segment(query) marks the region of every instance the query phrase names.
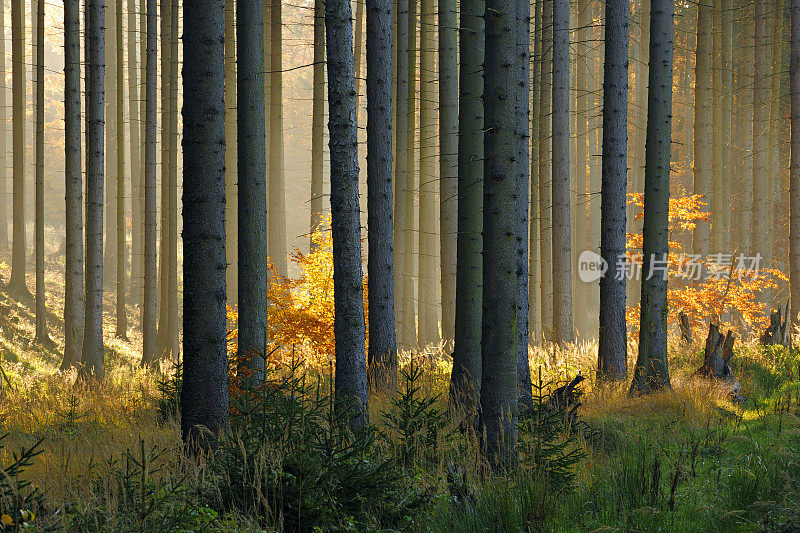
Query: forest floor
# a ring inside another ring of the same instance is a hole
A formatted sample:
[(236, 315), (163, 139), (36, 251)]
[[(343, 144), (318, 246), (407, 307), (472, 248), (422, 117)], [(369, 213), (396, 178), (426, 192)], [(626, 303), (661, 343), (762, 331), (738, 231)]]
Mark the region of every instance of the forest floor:
[[(256, 505), (235, 505), (253, 497), (254, 479), (236, 484), (232, 467), (226, 473), (185, 460), (182, 452), (179, 423), (173, 412), (176, 382), (165, 375), (139, 369), (139, 337), (128, 343), (114, 339), (113, 294), (106, 306), (106, 380), (91, 387), (76, 381), (75, 372), (59, 372), (62, 344), (63, 259), (49, 259), (47, 275), (49, 324), (53, 344), (34, 343), (33, 300), (17, 302), (0, 288), (0, 432), (0, 531), (52, 528), (61, 531), (272, 531), (284, 529), (318, 530), (511, 531), (800, 531), (800, 355), (796, 352), (747, 344), (737, 347), (732, 366), (747, 401), (742, 405), (731, 402), (724, 389), (691, 377), (702, 362), (701, 346), (681, 347), (669, 353), (673, 391), (644, 398), (628, 398), (626, 388), (598, 389), (592, 377), (587, 381), (578, 423), (571, 432), (540, 424), (531, 431), (520, 429), (521, 442), (534, 443), (535, 453), (523, 453), (520, 466), (513, 474), (487, 474), (477, 459), (475, 440), (459, 431), (444, 413), (450, 362), (442, 347), (430, 347), (419, 360), (424, 372), (414, 379), (416, 401), (403, 394), (371, 398), (370, 419), (378, 430), (362, 444), (377, 455), (399, 465), (393, 475), (404, 480), (398, 485), (376, 483), (363, 472), (314, 495), (326, 506), (318, 509), (300, 494), (326, 484), (326, 476), (341, 476), (306, 447), (300, 469), (291, 465), (292, 452), (268, 455), (282, 475), (264, 476), (260, 488), (272, 495)], [(564, 350), (531, 348), (534, 381), (549, 384), (583, 373), (593, 377), (597, 345), (588, 342)], [(399, 460), (398, 450), (411, 449), (397, 434), (396, 427), (416, 427), (413, 453)], [(38, 450), (16, 474), (9, 467), (25, 448)], [(403, 426), (403, 405), (412, 405), (405, 417), (425, 417), (425, 423)], [(8, 257), (0, 256), (0, 281), (9, 280)], [(558, 459), (574, 451), (577, 462), (562, 469)], [(323, 386), (329, 384), (329, 369), (305, 369), (322, 377)], [(241, 434), (234, 439), (245, 451), (251, 444)], [(311, 481), (296, 485), (301, 473)], [(275, 419), (283, 416), (277, 403)]]

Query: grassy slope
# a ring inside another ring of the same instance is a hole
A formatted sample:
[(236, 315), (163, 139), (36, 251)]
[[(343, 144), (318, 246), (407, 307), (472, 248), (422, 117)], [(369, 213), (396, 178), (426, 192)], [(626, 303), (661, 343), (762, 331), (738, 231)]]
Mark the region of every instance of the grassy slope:
[[(683, 349), (671, 355), (675, 391), (642, 399), (628, 399), (624, 390), (588, 391), (582, 417), (588, 425), (575, 440), (588, 456), (579, 465), (574, 492), (557, 493), (524, 475), (476, 483), (477, 469), (469, 471), (475, 502), (464, 505), (454, 504), (442, 475), (446, 462), (466, 456), (458, 452), (442, 458), (439, 471), (426, 473), (438, 487), (429, 512), (413, 520), (420, 531), (544, 530), (565, 531), (759, 531), (800, 531), (800, 357), (747, 345), (737, 351), (734, 368), (748, 401), (743, 410), (727, 401), (723, 392), (693, 380), (689, 374), (700, 365), (698, 350)], [(156, 377), (138, 370), (138, 336), (131, 345), (113, 340), (113, 315), (106, 314), (108, 380), (92, 390), (74, 385), (74, 374), (60, 375), (62, 266), (54, 262), (48, 271), (48, 299), (53, 347), (33, 344), (32, 302), (19, 304), (0, 291), (0, 363), (8, 379), (0, 391), (0, 434), (10, 433), (0, 454), (1, 465), (15, 448), (44, 438), (44, 452), (29, 471), (30, 479), (45, 490), (46, 507), (52, 512), (76, 505), (107, 505), (110, 516), (114, 507), (101, 498), (90, 480), (110, 475), (109, 460), (121, 458), (142, 440), (147, 449), (157, 448), (164, 451), (159, 463), (174, 470), (180, 469), (179, 431), (174, 421), (158, 422)], [(545, 380), (572, 375), (579, 370), (592, 376), (596, 346), (587, 344), (562, 352), (533, 350), (530, 357), (534, 375), (541, 369)], [(429, 394), (446, 390), (447, 360), (434, 350), (434, 365), (422, 384)], [(8, 266), (0, 264), (0, 279), (8, 280)], [(370, 407), (376, 412), (388, 402), (379, 399)]]

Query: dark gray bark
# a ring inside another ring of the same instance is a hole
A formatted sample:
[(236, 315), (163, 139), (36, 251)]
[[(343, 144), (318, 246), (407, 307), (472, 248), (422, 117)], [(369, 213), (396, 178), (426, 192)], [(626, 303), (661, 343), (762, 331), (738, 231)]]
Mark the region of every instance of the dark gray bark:
[(641, 289), (641, 311), (639, 341), (639, 352), (630, 392), (650, 393), (670, 387), (667, 357), (667, 276), (654, 266), (653, 261), (665, 261), (668, 253), (668, 222), (670, 167), (673, 51), (674, 47), (673, 35), (674, 0), (651, 0), (650, 51), (647, 132), (646, 144), (643, 246), (643, 270)]
[(369, 342), (368, 364), (370, 387), (375, 390), (391, 389), (396, 382), (397, 362), (394, 309), (392, 186), (392, 0), (367, 0), (366, 53), (367, 74), (366, 85), (367, 107), (367, 198)]
[(395, 291), (395, 317), (397, 344), (402, 346), (404, 342), (404, 313), (405, 284), (411, 282), (406, 280), (405, 274), (406, 262), (412, 260), (406, 253), (406, 205), (408, 173), (407, 157), (409, 148), (408, 141), (409, 81), (409, 54), (408, 50), (409, 38), (409, 0), (397, 0), (396, 89), (397, 94), (395, 109), (396, 120), (395, 124), (396, 134), (394, 166), (395, 175), (394, 208), (393, 266)]
[(458, 170), (458, 228), (457, 251), (455, 327), (455, 340), (450, 387), (450, 401), (454, 408), (470, 418), (477, 413), (480, 394), (482, 365), (481, 342), (483, 283), (482, 235), (483, 219), (483, 114), (484, 108), (482, 99), (484, 82), (482, 73), (485, 45), (484, 20), (485, 0), (462, 0), (460, 16), (460, 42)]
[(183, 148), (184, 187), (183, 192), (184, 306), (183, 323), (184, 341), (183, 384), (181, 394), (181, 428), (184, 441), (203, 445), (202, 426), (216, 434), (228, 425), (228, 367), (226, 339), (225, 247), (225, 151), (224, 68), (224, 0), (185, 0), (183, 12), (184, 33), (183, 38), (184, 53), (183, 84), (184, 105), (182, 114), (184, 127)]
[(790, 234), (789, 239), (790, 248), (789, 259), (790, 263), (791, 313), (791, 323), (795, 328), (798, 323), (798, 314), (800, 310), (800, 0), (791, 0), (790, 6), (791, 20), (790, 53), (791, 144), (790, 179)]
[[(313, 77), (312, 130), (311, 177), (311, 210), (310, 233), (313, 234), (318, 228), (321, 222), (324, 210), (323, 203), (324, 142), (325, 86), (325, 67), (324, 0), (314, 0), (313, 51), (314, 56)], [(310, 248), (313, 252), (315, 246), (312, 237), (310, 237)]]
[(12, 206), (13, 213), (12, 228), (12, 268), (9, 286), (10, 291), (20, 297), (30, 297), (25, 281), (26, 257), (25, 216), (24, 210), (25, 162), (25, 58), (25, 27), (24, 6), (22, 0), (12, 0), (11, 6), (12, 62)]
[(104, 106), (105, 48), (103, 0), (86, 0), (86, 7), (86, 136), (86, 244), (84, 329), (82, 355), (82, 371), (100, 380), (104, 373), (103, 363), (104, 349), (102, 340), (103, 246), (104, 119)]
[(144, 250), (142, 321), (143, 353), (142, 358), (142, 366), (155, 364), (158, 346), (156, 333), (157, 269), (156, 243), (157, 235), (156, 159), (157, 95), (157, 50), (156, 46), (157, 36), (157, 0), (147, 0), (146, 7), (145, 99), (144, 166)]
[(36, 59), (35, 64), (36, 72), (35, 81), (36, 89), (35, 93), (36, 103), (35, 158), (35, 260), (36, 294), (35, 313), (36, 317), (35, 338), (38, 342), (46, 343), (50, 341), (47, 328), (45, 293), (45, 285), (44, 214), (44, 46), (44, 0), (36, 0)]
[(518, 407), (517, 388), (518, 300), (519, 290), (516, 234), (518, 229), (516, 210), (518, 191), (517, 172), (520, 137), (517, 130), (517, 94), (522, 69), (519, 51), (519, 6), (516, 0), (488, 0), (485, 5), (486, 42), (484, 66), (485, 88), (483, 242), (483, 280), (481, 411), (481, 432), (485, 435), (484, 452), (490, 464), (495, 467), (515, 463)]
[(529, 333), (529, 279), (528, 275), (529, 255), (528, 233), (530, 189), (530, 154), (529, 150), (530, 124), (529, 113), (530, 95), (530, 6), (528, 2), (518, 1), (516, 5), (515, 31), (517, 42), (518, 63), (516, 67), (518, 71), (518, 80), (516, 84), (516, 149), (515, 162), (517, 187), (515, 236), (517, 247), (517, 268), (518, 296), (516, 321), (517, 333), (517, 361), (518, 401), (523, 408), (531, 408), (533, 404), (528, 347)]
[(116, 337), (127, 340), (126, 288), (126, 275), (127, 253), (125, 213), (125, 141), (124, 114), (124, 67), (122, 21), (122, 0), (115, 0), (116, 8), (116, 24), (115, 28), (116, 40), (116, 95), (116, 140), (116, 206), (115, 210), (116, 220), (116, 331)]
[(354, 408), (352, 423), (360, 426), (368, 421), (367, 400), (367, 378), (365, 354), (365, 329), (363, 301), (359, 205), (358, 196), (358, 157), (353, 47), (352, 16), (349, 0), (327, 0), (326, 5), (326, 41), (328, 76), (329, 125), (329, 145), (331, 161), (331, 197), (335, 311), (334, 330), (336, 347), (335, 386), (336, 403), (339, 408)]
[(64, 4), (65, 60), (65, 229), (66, 246), (64, 321), (64, 358), (60, 368), (65, 369), (78, 365), (81, 359), (83, 324), (83, 219), (82, 214), (83, 184), (81, 158), (80, 43), (80, 13), (79, 0), (69, 0)]
[(553, 32), (552, 143), (552, 248), (553, 288), (553, 340), (558, 343), (567, 343), (574, 340), (571, 272), (572, 268), (570, 218), (570, 168), (569, 83), (569, 0), (553, 0)]
[(267, 229), (265, 138), (264, 72), (262, 11), (263, 7), (262, 0), (236, 0), (237, 80), (237, 107), (238, 215), (238, 257), (239, 279), (244, 282), (239, 285), (238, 298), (239, 319), (238, 326), (238, 355), (248, 357), (250, 369), (263, 371), (267, 334), (267, 243), (265, 237)]
[(440, 229), (441, 323), (442, 339), (449, 340), (454, 339), (454, 326), (456, 291), (457, 234), (458, 134), (458, 51), (457, 47), (458, 27), (456, 0), (438, 0), (439, 54), (439, 136), (440, 170), (439, 175)]
[(628, 132), (627, 128), (628, 84), (628, 53), (630, 0), (609, 0), (605, 7), (605, 55), (603, 97), (603, 135), (601, 213), (601, 255), (608, 265), (608, 269), (600, 281), (599, 339), (598, 350), (598, 378), (606, 380), (625, 380), (627, 376), (626, 280), (618, 264), (618, 259), (625, 256), (626, 244), (626, 205)]

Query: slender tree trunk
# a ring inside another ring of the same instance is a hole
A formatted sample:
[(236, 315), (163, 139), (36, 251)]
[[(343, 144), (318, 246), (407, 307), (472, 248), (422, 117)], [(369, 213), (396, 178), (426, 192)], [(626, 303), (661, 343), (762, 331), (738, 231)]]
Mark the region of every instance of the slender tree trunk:
[(434, 54), (436, 38), (434, 33), (435, 17), (434, 0), (420, 0), (420, 46), (419, 137), (419, 171), (418, 294), (418, 318), (419, 342), (421, 346), (439, 340), (436, 293), (436, 249), (435, 197), (436, 177), (435, 167), (436, 147), (436, 107), (434, 87), (435, 79)]
[(140, 37), (139, 41), (140, 55), (140, 84), (139, 111), (140, 121), (139, 136), (140, 140), (139, 151), (140, 166), (138, 175), (139, 183), (138, 193), (140, 206), (140, 239), (138, 251), (141, 258), (141, 275), (139, 293), (138, 297), (140, 302), (140, 327), (143, 327), (143, 310), (145, 303), (144, 297), (145, 257), (145, 183), (146, 173), (144, 161), (145, 157), (145, 141), (147, 125), (145, 118), (146, 112), (146, 87), (147, 29), (147, 0), (139, 0), (139, 25)]
[[(575, 139), (576, 143), (575, 166), (576, 202), (574, 206), (575, 238), (573, 245), (573, 262), (583, 250), (591, 249), (588, 239), (589, 229), (592, 222), (589, 211), (590, 197), (588, 193), (589, 177), (589, 115), (591, 94), (588, 88), (589, 72), (588, 44), (589, 40), (589, 32), (592, 22), (591, 2), (587, 0), (580, 0), (577, 4), (578, 15), (576, 37), (576, 81), (577, 85), (576, 106), (576, 126)], [(574, 308), (587, 310), (589, 285), (573, 275)], [(574, 327), (580, 337), (586, 337), (589, 329), (587, 317), (588, 312), (575, 313)]]
[(265, 237), (267, 228), (266, 211), (266, 172), (264, 131), (265, 127), (263, 34), (263, 0), (236, 0), (237, 30), (237, 110), (238, 212), (238, 246), (240, 279), (247, 281), (239, 287), (239, 301), (238, 346), (240, 358), (247, 360), (251, 370), (261, 371), (263, 379), (267, 332), (267, 243)]
[(26, 259), (26, 244), (24, 202), (25, 170), (25, 75), (25, 24), (24, 5), (22, 0), (11, 0), (12, 65), (12, 147), (13, 171), (12, 194), (13, 210), (12, 233), (12, 270), (8, 290), (20, 297), (31, 297), (25, 283)]
[(334, 324), (336, 348), (335, 391), (337, 408), (354, 408), (351, 422), (355, 425), (368, 423), (367, 377), (365, 355), (365, 328), (363, 302), (359, 205), (358, 196), (358, 164), (355, 89), (351, 7), (349, 0), (327, 0), (326, 5), (326, 41), (328, 76), (329, 125), (329, 144), (331, 160), (331, 204), (334, 271), (334, 296), (336, 310)]
[(771, 266), (777, 267), (779, 259), (778, 254), (772, 255), (775, 241), (775, 227), (776, 219), (782, 218), (784, 212), (783, 208), (784, 204), (781, 200), (781, 194), (783, 189), (779, 172), (780, 159), (779, 134), (780, 125), (783, 119), (780, 115), (781, 87), (781, 81), (783, 74), (782, 52), (784, 48), (783, 35), (783, 19), (785, 12), (783, 0), (776, 0), (773, 5), (770, 20), (772, 31), (769, 85), (769, 110), (767, 163), (768, 193), (768, 216), (765, 227), (765, 245), (768, 249), (767, 254), (772, 260)]
[(722, 46), (722, 11), (721, 0), (717, 0), (713, 5), (711, 38), (712, 44), (711, 62), (712, 66), (712, 75), (710, 104), (711, 108), (712, 151), (709, 194), (706, 199), (711, 215), (711, 222), (709, 230), (709, 251), (715, 253), (722, 252), (720, 231), (722, 223), (721, 212), (724, 208), (722, 194), (724, 180), (728, 179), (724, 165), (723, 145), (726, 152), (730, 150), (723, 139), (722, 118), (724, 105), (723, 98), (724, 89), (722, 84), (723, 64), (724, 60)]
[(722, 60), (721, 75), (721, 117), (720, 132), (721, 142), (720, 155), (722, 159), (722, 178), (719, 183), (718, 216), (717, 224), (719, 231), (714, 234), (718, 236), (714, 244), (715, 252), (727, 253), (731, 252), (731, 186), (733, 170), (732, 145), (733, 147), (732, 118), (733, 106), (732, 97), (733, 91), (732, 30), (732, 23), (731, 0), (722, 0), (721, 7), (722, 12), (721, 45)]
[(279, 273), (287, 275), (287, 252), (284, 163), (282, 67), (282, 1), (273, 0), (271, 12), (271, 42), (270, 57), (271, 61), (270, 74), (270, 149), (268, 161), (269, 166), (268, 239), (269, 256)]
[(603, 89), (603, 154), (601, 209), (601, 255), (608, 265), (608, 270), (600, 279), (600, 300), (598, 362), (598, 379), (625, 381), (627, 373), (626, 278), (619, 266), (618, 259), (626, 256), (626, 209), (628, 133), (627, 129), (628, 83), (629, 0), (611, 0), (606, 3), (604, 84)]
[(753, 67), (754, 63), (753, 38), (754, 25), (750, 16), (746, 16), (742, 25), (740, 49), (742, 52), (739, 58), (739, 70), (740, 74), (739, 87), (739, 110), (740, 116), (738, 120), (742, 158), (741, 167), (739, 171), (737, 208), (738, 230), (738, 247), (744, 255), (752, 255), (751, 244), (757, 241), (751, 240), (751, 229), (753, 188), (752, 184), (754, 159), (753, 154), (753, 137), (754, 111), (752, 106), (753, 96)]
[(483, 283), (482, 235), (483, 219), (483, 157), (484, 151), (483, 109), (483, 96), (484, 79), (482, 75), (485, 45), (484, 20), (485, 0), (461, 0), (459, 52), (460, 50), (458, 140), (458, 225), (456, 282), (455, 339), (450, 387), (450, 401), (455, 410), (470, 418), (477, 414), (480, 395), (482, 365), (481, 342)]
[(124, 100), (123, 96), (124, 90), (124, 67), (122, 17), (122, 0), (115, 0), (116, 6), (116, 88), (116, 120), (117, 130), (116, 143), (117, 173), (116, 222), (116, 338), (127, 340), (126, 289), (126, 272), (127, 255), (125, 217), (125, 173)]
[(116, 28), (118, 24), (115, 7), (117, 0), (104, 0), (104, 8), (105, 26), (104, 30), (106, 44), (104, 54), (107, 74), (104, 81), (105, 93), (105, 150), (104, 161), (105, 165), (104, 196), (105, 216), (104, 221), (105, 227), (104, 256), (104, 288), (114, 289), (116, 283), (117, 243), (117, 215), (116, 210), (117, 200), (120, 195), (117, 189), (118, 180), (117, 171), (118, 166), (117, 145), (118, 132), (117, 115), (117, 100), (116, 96), (118, 89), (116, 74), (117, 63), (116, 48)]
[(367, 24), (366, 49), (367, 77), (366, 81), (367, 109), (368, 268), (369, 344), (368, 363), (370, 387), (374, 390), (385, 390), (393, 388), (396, 382), (397, 362), (394, 311), (393, 263), (392, 258), (392, 84), (392, 0), (367, 0)]
[(201, 426), (216, 434), (228, 425), (228, 366), (226, 342), (225, 255), (225, 211), (224, 34), (224, 0), (185, 0), (183, 14), (184, 27), (183, 108), (184, 139), (183, 146), (184, 191), (183, 195), (184, 305), (184, 345), (183, 382), (181, 394), (181, 427), (184, 442), (205, 443)]
[(569, 153), (570, 149), (569, 106), (569, 4), (567, 0), (553, 0), (553, 31), (552, 150), (552, 255), (553, 277), (553, 319), (554, 341), (561, 343), (568, 343), (574, 340), (571, 278), (570, 185)]
[(753, 138), (752, 157), (753, 161), (752, 174), (752, 216), (750, 229), (753, 248), (752, 253), (760, 253), (765, 265), (769, 265), (770, 258), (767, 243), (766, 221), (772, 219), (772, 209), (767, 210), (767, 194), (765, 180), (768, 133), (767, 128), (766, 85), (766, 68), (765, 64), (766, 54), (765, 38), (766, 14), (766, 0), (755, 0), (755, 7), (753, 91)]
[(517, 394), (518, 332), (517, 314), (519, 289), (516, 234), (518, 229), (516, 209), (518, 189), (516, 165), (509, 165), (522, 150), (518, 146), (522, 139), (517, 130), (518, 89), (509, 89), (525, 83), (521, 78), (523, 57), (519, 54), (520, 30), (519, 11), (521, 7), (513, 0), (488, 0), (486, 4), (486, 42), (484, 68), (485, 135), (484, 140), (483, 281), (481, 408), (480, 421), (485, 456), (493, 467), (515, 463), (516, 448), (518, 401)]
[(8, 215), (7, 192), (7, 111), (6, 107), (7, 99), (6, 88), (5, 84), (7, 69), (6, 62), (6, 49), (5, 2), (0, 0), (0, 70), (4, 82), (0, 88), (0, 250), (4, 251), (8, 249)]
[(36, 317), (35, 340), (42, 343), (50, 343), (50, 338), (47, 329), (45, 290), (45, 283), (44, 218), (44, 13), (45, 9), (44, 0), (36, 0), (36, 59), (35, 63), (36, 73), (36, 89), (35, 93), (36, 103), (35, 162), (35, 237)]
[(171, 159), (170, 154), (170, 142), (172, 135), (171, 107), (172, 103), (170, 96), (172, 40), (171, 25), (171, 16), (172, 6), (170, 0), (164, 0), (160, 6), (161, 28), (161, 96), (161, 183), (160, 187), (161, 205), (161, 221), (159, 251), (159, 289), (158, 326), (158, 360), (164, 360), (169, 357), (172, 344), (170, 326), (170, 292), (169, 275), (171, 259), (169, 254), (171, 229), (169, 220)]
[(800, 321), (797, 316), (800, 312), (800, 0), (790, 0), (791, 23), (790, 52), (791, 138), (790, 189), (790, 251), (791, 319), (794, 328)]
[(553, 0), (541, 0), (543, 4), (541, 47), (542, 52), (541, 65), (541, 86), (539, 110), (540, 119), (539, 128), (539, 209), (540, 239), (539, 243), (541, 258), (540, 264), (541, 316), (542, 338), (553, 340), (553, 268), (552, 253), (553, 249), (552, 228), (552, 175), (551, 152), (552, 111), (553, 39), (552, 27), (553, 21)]
[(314, 55), (313, 80), (312, 132), (311, 193), (310, 250), (316, 250), (312, 235), (319, 227), (321, 223), (324, 209), (323, 204), (324, 141), (325, 87), (325, 66), (324, 0), (314, 0), (314, 34), (313, 51)]
[(530, 185), (529, 267), (529, 334), (534, 344), (542, 338), (542, 288), (539, 282), (541, 278), (541, 253), (540, 228), (541, 224), (539, 160), (542, 149), (542, 141), (539, 135), (542, 118), (539, 106), (541, 101), (542, 51), (542, 7), (543, 1), (537, 0), (534, 4), (534, 26), (533, 37), (534, 47), (531, 84), (532, 90), (531, 138)]
[(83, 186), (81, 157), (80, 20), (80, 0), (69, 0), (64, 4), (65, 64), (65, 236), (66, 241), (65, 260), (64, 342), (64, 356), (61, 366), (62, 370), (78, 365), (81, 359), (81, 354), (83, 327), (83, 240), (82, 236), (83, 226), (82, 206)]
[(519, 61), (515, 66), (518, 74), (518, 80), (516, 84), (516, 125), (516, 183), (517, 187), (515, 232), (517, 264), (516, 274), (518, 287), (516, 319), (517, 341), (517, 387), (518, 403), (526, 409), (533, 408), (532, 391), (528, 348), (529, 344), (529, 282), (528, 273), (529, 251), (528, 234), (530, 187), (530, 154), (529, 150), (530, 132), (530, 37), (530, 6), (528, 2), (516, 1), (515, 29), (516, 44)]
[(158, 348), (156, 330), (157, 306), (157, 256), (156, 249), (157, 227), (156, 156), (157, 111), (157, 0), (147, 0), (146, 5), (145, 101), (144, 169), (145, 173), (144, 188), (144, 268), (142, 318), (142, 327), (143, 347), (142, 366), (153, 366), (156, 361)]
[(643, 273), (641, 295), (641, 311), (639, 341), (639, 352), (631, 388), (632, 393), (649, 393), (670, 387), (667, 358), (667, 278), (665, 270), (658, 268), (666, 262), (668, 251), (668, 222), (670, 166), (673, 56), (674, 43), (673, 38), (674, 0), (651, 0), (650, 22), (648, 114), (645, 165), (644, 223), (643, 232)]
[(167, 254), (168, 261), (167, 276), (166, 280), (168, 288), (167, 294), (168, 304), (167, 324), (168, 326), (166, 342), (167, 348), (171, 354), (174, 362), (179, 362), (178, 305), (178, 282), (177, 271), (178, 267), (177, 250), (178, 228), (177, 222), (178, 216), (177, 196), (178, 188), (177, 184), (178, 154), (177, 140), (178, 136), (177, 120), (178, 116), (178, 101), (177, 97), (178, 83), (178, 0), (171, 0), (170, 29), (171, 34), (170, 45), (170, 77), (169, 82), (170, 118), (169, 154), (168, 213), (169, 234)]
[[(137, 32), (143, 31), (143, 27), (137, 28), (137, 5), (136, 0), (127, 0), (127, 7), (128, 12), (127, 21), (128, 95), (129, 129), (129, 138), (131, 197), (131, 256), (130, 303), (142, 305), (141, 299), (143, 264), (142, 247), (143, 226), (142, 213), (143, 204), (140, 177), (142, 172), (141, 157), (141, 117), (139, 110), (141, 94), (139, 90), (138, 67), (136, 49)], [(140, 57), (140, 64), (145, 60)]]
[[(694, 165), (693, 170), (693, 193), (701, 196), (701, 201), (711, 205), (712, 163), (713, 146), (712, 121), (712, 104), (714, 99), (711, 92), (712, 72), (712, 5), (708, 3), (699, 3), (698, 10), (695, 81)], [(693, 252), (705, 259), (710, 251), (710, 222), (698, 220), (693, 235)]]
[(360, 109), (361, 83), (363, 76), (362, 60), (364, 51), (364, 34), (365, 36), (364, 28), (365, 18), (364, 14), (365, 4), (365, 0), (355, 0), (354, 33), (354, 67), (355, 81), (356, 103), (356, 112), (357, 122)]
[(442, 339), (449, 340), (454, 339), (454, 329), (456, 289), (457, 224), (458, 214), (457, 204), (458, 162), (458, 54), (457, 44), (458, 29), (456, 0), (439, 0), (439, 114), (440, 170), (439, 174), (440, 198), (440, 260), (442, 304)]
[(86, 0), (86, 148), (86, 244), (84, 329), (82, 355), (82, 372), (101, 380), (104, 374), (103, 322), (102, 307), (103, 278), (103, 203), (104, 161), (103, 143), (104, 139), (104, 94), (105, 58), (104, 5), (102, 0)]
[(238, 305), (238, 212), (237, 167), (238, 169), (237, 152), (238, 143), (237, 134), (237, 81), (235, 17), (236, 13), (235, 0), (225, 0), (225, 43), (224, 47), (225, 85), (225, 129), (226, 149), (225, 154), (226, 210), (226, 255), (229, 265), (226, 275), (227, 300), (232, 305)]
[(415, 308), (415, 291), (418, 281), (415, 275), (415, 243), (417, 235), (415, 228), (416, 165), (415, 139), (416, 129), (416, 112), (417, 28), (417, 18), (418, 0), (409, 0), (408, 21), (408, 89), (407, 142), (406, 174), (405, 187), (404, 260), (403, 302), (402, 311), (403, 326), (402, 331), (403, 344), (408, 347), (416, 346), (418, 340), (417, 331), (417, 322)]
[(393, 243), (394, 253), (395, 319), (398, 348), (406, 345), (407, 325), (404, 313), (405, 284), (410, 283), (405, 276), (406, 263), (411, 261), (411, 256), (406, 255), (406, 197), (408, 193), (406, 189), (409, 171), (407, 161), (409, 149), (408, 139), (409, 87), (409, 0), (398, 0), (396, 12), (397, 24), (396, 36), (397, 40), (396, 53), (396, 88), (397, 94), (395, 110), (396, 120), (395, 124), (396, 134), (395, 152), (394, 231)]

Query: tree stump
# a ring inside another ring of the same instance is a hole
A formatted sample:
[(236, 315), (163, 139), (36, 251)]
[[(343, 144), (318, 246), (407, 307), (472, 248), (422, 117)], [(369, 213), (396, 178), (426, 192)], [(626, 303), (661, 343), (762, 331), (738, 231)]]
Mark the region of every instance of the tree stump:
[(774, 345), (789, 346), (791, 329), (789, 318), (789, 303), (787, 300), (782, 314), (780, 307), (770, 313), (770, 324), (762, 334), (759, 339), (761, 345), (765, 346)]
[(734, 401), (741, 403), (745, 399), (740, 395), (741, 385), (737, 382), (730, 366), (730, 362), (733, 356), (733, 348), (735, 341), (735, 337), (729, 329), (724, 337), (716, 324), (712, 322), (709, 325), (709, 333), (705, 344), (703, 365), (694, 373), (705, 378), (723, 381), (727, 384), (730, 398)]
[(691, 327), (688, 317), (682, 310), (679, 316), (679, 322), (682, 340), (688, 344), (692, 344), (692, 340)]

